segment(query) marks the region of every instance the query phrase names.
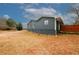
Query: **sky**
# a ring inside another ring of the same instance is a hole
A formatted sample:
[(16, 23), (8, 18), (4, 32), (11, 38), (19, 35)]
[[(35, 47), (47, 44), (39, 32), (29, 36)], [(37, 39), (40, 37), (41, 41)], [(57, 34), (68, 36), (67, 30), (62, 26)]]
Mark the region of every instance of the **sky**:
[(18, 3), (14, 4), (16, 3), (0, 3), (0, 17), (11, 18), (18, 22), (20, 22), (24, 24), (28, 23), (30, 20), (36, 20), (41, 17), (43, 16), (58, 17), (58, 16), (62, 18), (64, 23), (66, 24), (70, 24), (74, 22), (74, 18), (77, 16), (75, 14), (69, 13), (69, 10), (73, 7), (79, 7), (79, 4), (75, 3), (77, 4), (60, 3), (55, 4), (57, 3), (20, 3), (22, 4)]

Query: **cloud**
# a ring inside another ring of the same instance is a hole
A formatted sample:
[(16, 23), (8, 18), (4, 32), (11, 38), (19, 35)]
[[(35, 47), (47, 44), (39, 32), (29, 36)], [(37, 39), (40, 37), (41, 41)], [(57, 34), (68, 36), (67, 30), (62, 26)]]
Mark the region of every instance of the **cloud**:
[[(41, 17), (42, 16), (55, 16), (59, 13), (53, 8), (52, 9), (50, 5), (52, 4), (48, 5), (50, 4), (46, 4), (48, 3), (44, 4), (34, 3), (26, 3), (28, 4), (24, 4), (20, 7), (23, 8), (24, 12), (23, 13), (24, 17), (28, 19), (35, 20)], [(45, 6), (46, 5), (46, 8)]]
[(32, 8), (39, 7), (40, 4), (38, 3), (22, 3), (20, 7), (21, 9), (28, 8)]
[(58, 14), (56, 10), (52, 8), (46, 8), (42, 7), (44, 8), (38, 8), (40, 9), (34, 8), (24, 9), (25, 11), (28, 15), (25, 14), (24, 16), (25, 18), (36, 19), (42, 16), (56, 16)]
[[(52, 15), (52, 11), (54, 13), (56, 13), (56, 10), (52, 8), (44, 8), (36, 9), (32, 8), (30, 9), (25, 9), (25, 11), (33, 14), (41, 14), (41, 13), (45, 15)], [(48, 12), (48, 13), (47, 14), (47, 12)]]
[(69, 24), (69, 25), (74, 23), (77, 15), (72, 13), (68, 13), (65, 15), (63, 15), (63, 18), (64, 24)]
[(8, 19), (10, 18), (10, 16), (6, 14), (2, 16), (5, 18)]
[(76, 3), (72, 3), (71, 5), (70, 3), (71, 8), (71, 12), (69, 13), (65, 13), (67, 14), (63, 15), (64, 20), (63, 18), (65, 24), (73, 24), (77, 18), (77, 14), (74, 12), (73, 11), (72, 7), (73, 8), (78, 8), (79, 10), (79, 4), (78, 3), (74, 4)]
[[(71, 13), (67, 13), (63, 14), (61, 13), (57, 10), (52, 7), (53, 4), (43, 4), (45, 5), (40, 4), (36, 3), (38, 4), (24, 4), (23, 7), (24, 5), (23, 10), (23, 14), (24, 12), (23, 16), (28, 19), (31, 20), (36, 20), (42, 16), (46, 16), (55, 17), (60, 16), (63, 20), (65, 24), (72, 24), (74, 21), (76, 15)], [(55, 4), (54, 3), (54, 5), (55, 5)], [(75, 4), (74, 3), (74, 5), (75, 5)], [(57, 6), (58, 6), (58, 5), (57, 4)], [(76, 4), (76, 6), (77, 6), (77, 5)]]

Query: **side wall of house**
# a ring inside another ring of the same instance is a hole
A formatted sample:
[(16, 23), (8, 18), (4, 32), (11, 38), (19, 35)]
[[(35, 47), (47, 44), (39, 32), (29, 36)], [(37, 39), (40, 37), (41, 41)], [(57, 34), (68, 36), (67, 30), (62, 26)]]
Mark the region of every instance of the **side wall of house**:
[[(31, 22), (31, 24), (32, 25), (28, 26), (31, 31), (39, 33), (50, 34), (56, 34), (55, 23), (55, 18), (43, 18), (40, 20), (35, 22)], [(47, 21), (47, 24), (45, 24), (45, 21)]]
[(30, 22), (27, 26), (28, 31), (29, 30), (33, 30), (33, 26), (32, 28), (33, 24), (33, 22)]

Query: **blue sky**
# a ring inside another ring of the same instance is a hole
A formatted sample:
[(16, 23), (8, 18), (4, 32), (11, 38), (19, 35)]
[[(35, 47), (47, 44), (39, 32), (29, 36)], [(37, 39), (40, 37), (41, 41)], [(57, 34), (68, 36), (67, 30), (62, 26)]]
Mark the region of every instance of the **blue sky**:
[(22, 14), (22, 10), (20, 9), (20, 5), (18, 4), (0, 4), (0, 16), (8, 15), (10, 17), (14, 19), (19, 22), (25, 22), (27, 20), (23, 19)]
[(37, 3), (36, 4), (34, 3), (30, 3), (22, 4), (24, 3), (20, 4), (15, 4), (7, 3), (9, 4), (6, 3), (2, 4), (4, 3), (0, 4), (0, 16), (3, 17), (9, 17), (17, 21), (22, 23), (26, 23), (30, 21), (31, 20), (35, 20), (42, 16), (53, 16), (51, 17), (56, 16), (54, 17), (58, 16), (62, 17), (63, 21), (66, 23), (70, 23), (71, 22), (72, 23), (73, 22), (72, 18), (73, 20), (72, 14), (69, 14), (68, 11), (72, 6), (73, 5), (79, 6), (77, 5), (79, 4), (69, 4), (65, 3), (63, 4), (59, 3), (55, 4), (56, 3), (52, 4), (54, 3), (49, 4), (47, 3), (42, 4), (40, 3), (41, 4)]

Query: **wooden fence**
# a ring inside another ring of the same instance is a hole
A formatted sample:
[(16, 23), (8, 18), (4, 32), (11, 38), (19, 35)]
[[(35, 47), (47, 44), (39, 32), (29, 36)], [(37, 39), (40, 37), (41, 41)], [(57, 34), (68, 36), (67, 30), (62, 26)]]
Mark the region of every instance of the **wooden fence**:
[(61, 25), (60, 31), (65, 32), (79, 32), (79, 25)]

